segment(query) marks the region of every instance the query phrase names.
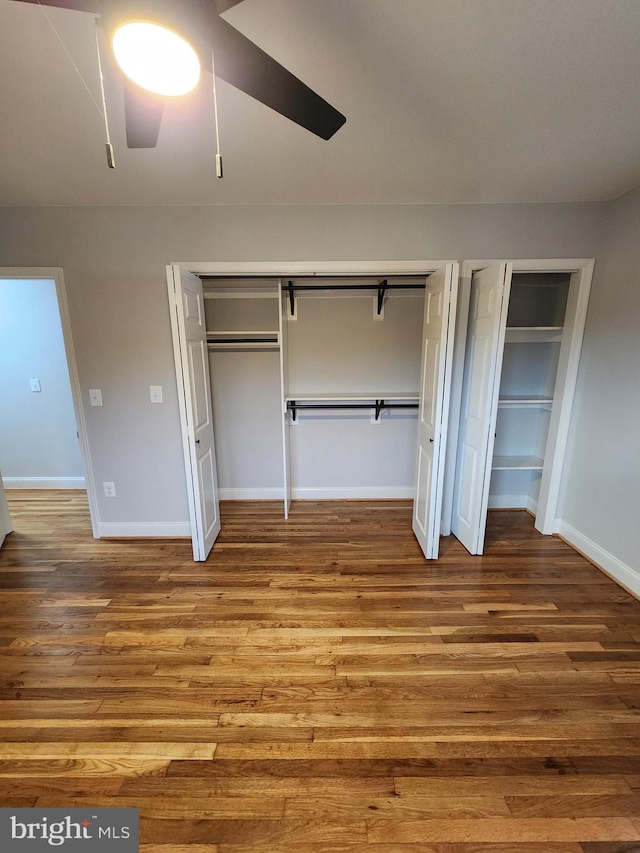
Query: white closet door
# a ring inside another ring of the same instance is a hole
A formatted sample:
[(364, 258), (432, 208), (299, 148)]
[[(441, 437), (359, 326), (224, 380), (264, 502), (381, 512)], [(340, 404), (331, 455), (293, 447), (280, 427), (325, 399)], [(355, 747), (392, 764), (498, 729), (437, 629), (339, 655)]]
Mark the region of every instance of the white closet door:
[(0, 544), (1, 546), (7, 534), (9, 534), (13, 529), (10, 516), (3, 482), (0, 473)]
[(170, 306), (182, 431), (187, 479), (187, 487), (194, 557), (196, 561), (205, 561), (220, 530), (219, 507), (212, 410), (203, 290), (201, 279), (175, 265), (167, 267)]
[(497, 412), (497, 407), (512, 265), (500, 262), (473, 274), (471, 285), (470, 305), (465, 360), (458, 451), (451, 530), (471, 554), (481, 554), (483, 550)]
[(444, 471), (444, 450), (446, 446), (446, 429), (449, 399), (458, 271), (458, 264), (447, 264), (427, 278), (425, 296), (418, 433), (416, 492), (413, 508), (413, 530), (427, 559), (436, 559), (438, 555)]

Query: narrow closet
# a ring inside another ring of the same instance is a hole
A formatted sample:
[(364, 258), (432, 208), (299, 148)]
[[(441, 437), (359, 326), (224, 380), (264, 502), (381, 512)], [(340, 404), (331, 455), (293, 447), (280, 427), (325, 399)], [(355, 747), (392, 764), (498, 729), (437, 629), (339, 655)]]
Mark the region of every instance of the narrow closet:
[[(557, 262), (560, 269), (548, 268), (525, 269), (504, 261), (467, 271), (465, 295), (469, 312), (462, 314), (467, 329), (458, 329), (458, 343), (458, 371), (462, 371), (458, 412), (460, 417), (448, 448), (455, 462), (450, 529), (472, 554), (482, 554), (488, 508), (524, 508), (536, 515), (536, 527), (543, 533), (555, 533), (558, 500), (592, 272), (592, 262), (584, 260), (571, 269), (571, 262)], [(447, 531), (446, 507), (443, 528)]]
[(554, 397), (570, 277), (569, 273), (513, 273), (512, 278), (506, 325), (489, 493), (489, 507), (525, 508), (535, 513), (537, 509)]

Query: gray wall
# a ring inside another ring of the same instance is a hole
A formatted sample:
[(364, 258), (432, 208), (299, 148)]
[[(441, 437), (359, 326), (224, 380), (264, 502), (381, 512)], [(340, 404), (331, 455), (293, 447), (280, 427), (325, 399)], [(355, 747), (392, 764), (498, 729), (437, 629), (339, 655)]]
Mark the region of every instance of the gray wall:
[(640, 500), (640, 190), (635, 190), (609, 205), (605, 225), (605, 242), (597, 262), (586, 327), (569, 447), (568, 467), (565, 474), (564, 500), (561, 514), (564, 520), (589, 539), (640, 574), (639, 534)]
[[(6, 266), (61, 266), (64, 271), (88, 431), (91, 457), (97, 482), (115, 481), (118, 498), (98, 497), (100, 522), (185, 522), (188, 518), (164, 266), (169, 261), (262, 260), (365, 260), (560, 257), (599, 257), (605, 204), (540, 205), (430, 205), (260, 206), (96, 208), (0, 208), (0, 264)], [(148, 385), (164, 385), (165, 405), (150, 404)], [(88, 408), (88, 388), (102, 388), (104, 407)]]
[[(54, 280), (16, 280), (0, 279), (0, 468), (9, 485), (18, 485), (11, 480), (36, 480), (82, 479), (84, 475), (76, 429), (75, 417)], [(40, 380), (41, 392), (31, 392), (31, 378)], [(68, 488), (70, 483), (59, 482), (50, 484)]]

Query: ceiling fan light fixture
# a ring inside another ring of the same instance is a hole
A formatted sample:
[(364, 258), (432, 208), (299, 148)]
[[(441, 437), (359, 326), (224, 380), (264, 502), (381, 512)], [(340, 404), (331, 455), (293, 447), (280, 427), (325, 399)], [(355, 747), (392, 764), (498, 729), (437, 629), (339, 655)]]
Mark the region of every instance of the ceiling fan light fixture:
[(200, 78), (200, 62), (194, 49), (183, 37), (169, 28), (151, 22), (135, 21), (122, 24), (115, 30), (112, 41), (113, 49), (117, 63), (126, 76), (139, 86), (154, 93), (165, 96), (180, 96), (188, 93), (196, 87)]

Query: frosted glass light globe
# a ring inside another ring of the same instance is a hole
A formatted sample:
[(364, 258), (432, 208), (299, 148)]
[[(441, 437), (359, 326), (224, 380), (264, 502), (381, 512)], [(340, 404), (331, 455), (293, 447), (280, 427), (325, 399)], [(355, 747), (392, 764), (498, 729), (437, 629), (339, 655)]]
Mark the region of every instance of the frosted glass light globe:
[(196, 52), (186, 40), (168, 28), (148, 22), (128, 22), (119, 27), (113, 35), (113, 48), (116, 61), (126, 76), (142, 88), (160, 95), (177, 96), (186, 94), (195, 88), (200, 78), (200, 65)]

